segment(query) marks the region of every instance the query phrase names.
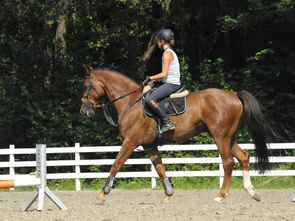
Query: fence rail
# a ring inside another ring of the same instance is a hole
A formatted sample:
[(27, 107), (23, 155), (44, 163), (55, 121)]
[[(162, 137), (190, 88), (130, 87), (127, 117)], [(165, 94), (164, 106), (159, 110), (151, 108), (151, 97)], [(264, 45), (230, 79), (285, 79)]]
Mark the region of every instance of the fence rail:
[[(80, 191), (81, 187), (80, 179), (89, 178), (107, 178), (109, 174), (108, 172), (81, 172), (81, 166), (99, 165), (104, 166), (113, 164), (114, 159), (82, 159), (81, 154), (88, 153), (95, 153), (118, 152), (121, 147), (115, 146), (81, 147), (79, 143), (76, 143), (74, 147), (47, 147), (47, 154), (74, 154), (73, 160), (47, 160), (47, 167), (59, 167), (70, 166), (74, 167), (74, 172), (64, 173), (47, 173), (47, 179), (75, 179), (76, 191)], [(167, 158), (163, 158), (163, 164), (219, 164), (219, 170), (185, 171), (167, 171), (167, 177), (220, 177), (220, 186), (223, 179), (223, 169), (220, 156), (216, 157), (201, 157)], [(5, 161), (0, 161), (0, 168), (9, 168), (9, 174), (0, 174), (0, 180), (12, 179), (19, 175), (15, 173), (15, 168), (32, 167), (36, 167), (36, 161), (18, 161), (17, 155), (29, 155), (36, 154), (36, 148), (17, 148), (13, 145), (10, 145), (8, 149), (0, 149), (0, 156), (3, 155), (9, 156), (9, 160)], [(138, 171), (134, 172), (130, 171), (126, 172), (119, 172), (116, 177), (121, 178), (129, 178), (144, 177), (151, 178), (151, 184), (152, 188), (156, 188), (156, 179), (158, 176), (150, 160), (143, 154), (143, 158), (132, 158), (127, 160), (125, 165), (146, 165), (150, 166), (150, 171)], [(159, 152), (172, 151), (216, 151), (217, 147), (213, 144), (207, 145), (165, 145), (159, 148)], [(252, 170), (250, 172), (250, 176), (295, 176), (295, 170), (272, 170), (268, 173), (264, 174), (260, 174), (256, 171)], [(270, 162), (283, 164), (290, 163), (295, 163), (295, 156), (270, 156)], [(269, 145), (269, 149), (274, 150), (295, 150), (295, 143), (273, 143)], [(241, 144), (240, 146), (246, 150), (253, 150), (254, 148), (253, 144)], [(242, 176), (242, 171), (238, 170), (234, 170), (232, 176)], [(138, 147), (134, 152), (143, 151), (142, 147)], [(254, 163), (255, 161), (254, 157), (250, 157), (250, 163)]]

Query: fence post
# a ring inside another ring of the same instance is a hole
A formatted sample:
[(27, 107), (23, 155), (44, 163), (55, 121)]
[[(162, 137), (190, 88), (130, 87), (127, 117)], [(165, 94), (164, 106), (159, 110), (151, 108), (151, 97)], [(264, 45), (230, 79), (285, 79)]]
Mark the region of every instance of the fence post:
[[(13, 154), (12, 152), (9, 156), (9, 159), (10, 165), (14, 164), (15, 160), (14, 152)], [(14, 166), (11, 166), (9, 169), (9, 174), (10, 176), (14, 176), (15, 175), (15, 171)], [(9, 145), (10, 150), (13, 151), (15, 149), (15, 145), (11, 144), (12, 145)], [(11, 191), (15, 190), (15, 188), (10, 188)]]
[(151, 164), (151, 170), (152, 174), (151, 181), (151, 187), (152, 189), (156, 189), (157, 185), (156, 183), (156, 179), (154, 173), (155, 175), (156, 171), (153, 164)]
[[(75, 143), (76, 152), (75, 153), (75, 172), (77, 176), (80, 176), (80, 152), (78, 150), (80, 147), (80, 143)], [(79, 178), (76, 178), (75, 181), (75, 185), (76, 191), (80, 191), (81, 189), (81, 183)]]

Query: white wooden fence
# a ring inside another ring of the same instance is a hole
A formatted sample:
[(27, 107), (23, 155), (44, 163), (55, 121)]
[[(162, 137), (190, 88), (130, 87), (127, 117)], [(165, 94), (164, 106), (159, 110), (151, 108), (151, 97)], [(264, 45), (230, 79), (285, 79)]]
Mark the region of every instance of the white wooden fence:
[[(112, 165), (115, 159), (81, 159), (81, 154), (85, 153), (114, 152), (118, 152), (121, 147), (115, 146), (80, 147), (80, 143), (76, 143), (74, 147), (47, 147), (47, 154), (74, 154), (73, 160), (47, 160), (47, 167), (58, 167), (71, 166), (75, 167), (74, 172), (62, 173), (47, 173), (47, 179), (75, 179), (76, 191), (80, 191), (81, 187), (80, 179), (87, 178), (107, 178), (109, 174), (108, 172), (81, 172), (81, 166), (98, 165)], [(193, 157), (189, 158), (163, 158), (163, 164), (219, 164), (219, 170), (186, 171), (167, 171), (167, 177), (220, 177), (220, 186), (223, 179), (223, 169), (220, 157)], [(7, 161), (0, 161), (0, 168), (9, 168), (9, 174), (0, 174), (0, 180), (11, 179), (18, 175), (15, 172), (15, 168), (22, 167), (36, 167), (36, 161), (18, 161), (17, 156), (18, 155), (36, 154), (36, 148), (17, 148), (13, 145), (10, 145), (8, 149), (0, 149), (0, 156), (3, 155), (9, 156)], [(119, 172), (116, 177), (119, 178), (125, 178), (146, 177), (151, 178), (151, 184), (152, 188), (156, 188), (156, 179), (158, 176), (154, 168), (146, 154), (142, 154), (142, 158), (132, 158), (128, 159), (125, 165), (150, 165), (150, 171), (141, 171), (134, 172), (130, 171), (126, 172)], [(159, 148), (160, 152), (169, 151), (216, 151), (217, 149), (216, 145), (212, 144), (208, 145), (165, 145)], [(295, 170), (272, 170), (268, 173), (264, 174), (260, 174), (256, 171), (250, 170), (250, 176), (295, 176)], [(295, 163), (295, 156), (270, 156), (270, 163), (278, 163), (282, 164), (287, 163)], [(295, 143), (273, 143), (268, 146), (273, 150), (280, 150), (295, 149)], [(241, 144), (240, 146), (246, 150), (254, 149), (254, 144)], [(242, 176), (242, 171), (238, 170), (239, 171), (234, 170), (232, 176)], [(254, 157), (250, 157), (250, 163), (254, 163), (255, 161)], [(134, 151), (141, 151), (143, 147), (139, 147)]]

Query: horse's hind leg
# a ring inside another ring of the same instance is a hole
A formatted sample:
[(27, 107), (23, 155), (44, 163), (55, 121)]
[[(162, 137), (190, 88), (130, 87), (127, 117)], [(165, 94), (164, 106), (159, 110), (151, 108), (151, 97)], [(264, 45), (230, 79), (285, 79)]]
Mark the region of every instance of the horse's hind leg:
[(171, 184), (168, 178), (166, 176), (164, 163), (163, 165), (162, 160), (157, 147), (156, 145), (151, 146), (147, 147), (145, 145), (144, 149), (146, 149), (150, 159), (152, 162), (163, 184), (165, 191), (165, 197), (163, 201), (163, 202), (167, 203), (171, 200), (170, 199), (174, 192)]
[(255, 200), (260, 201), (260, 197), (254, 190), (251, 181), (249, 173), (249, 169), (250, 165), (249, 164), (249, 160), (250, 156), (248, 152), (240, 148), (240, 147), (236, 142), (233, 146), (232, 151), (235, 157), (238, 159), (243, 170), (243, 186), (244, 188)]
[(230, 138), (226, 138), (223, 137), (215, 139), (221, 156), (223, 165), (224, 173), (224, 178), (222, 186), (219, 193), (218, 197), (215, 198), (215, 201), (220, 202), (228, 196), (229, 189), (230, 185), (231, 177), (233, 169), (234, 164), (233, 153), (232, 153), (230, 144), (231, 140)]

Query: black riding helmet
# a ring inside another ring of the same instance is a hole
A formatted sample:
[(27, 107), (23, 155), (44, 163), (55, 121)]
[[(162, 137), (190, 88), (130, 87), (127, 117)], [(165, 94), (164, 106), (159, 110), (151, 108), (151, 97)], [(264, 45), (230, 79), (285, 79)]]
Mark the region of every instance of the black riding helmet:
[(157, 40), (159, 40), (163, 39), (167, 41), (168, 42), (174, 39), (174, 34), (171, 29), (161, 29), (161, 30), (157, 32), (155, 36)]

